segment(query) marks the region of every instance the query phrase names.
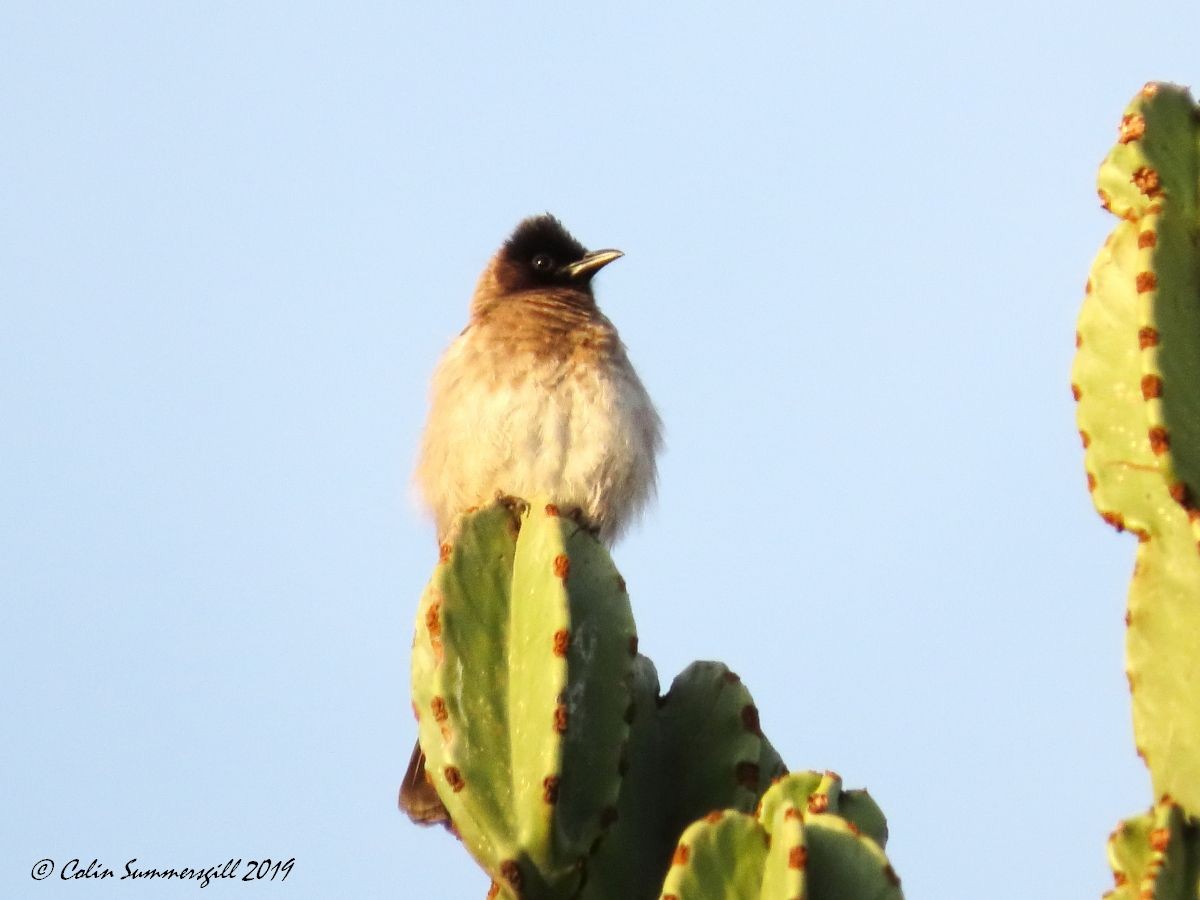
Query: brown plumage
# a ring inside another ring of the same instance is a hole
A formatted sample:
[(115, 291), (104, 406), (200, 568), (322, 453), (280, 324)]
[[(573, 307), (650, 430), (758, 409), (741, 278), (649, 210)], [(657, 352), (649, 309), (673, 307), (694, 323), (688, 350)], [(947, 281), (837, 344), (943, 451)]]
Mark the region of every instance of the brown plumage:
[(597, 309), (590, 280), (600, 268), (622, 255), (617, 251), (587, 252), (549, 215), (523, 221), (485, 269), (473, 297), (469, 325), (446, 351), (433, 376), (430, 406), (416, 476), (424, 500), (433, 513), (440, 537), (463, 509), (491, 501), (498, 492), (521, 497), (547, 496), (564, 507), (576, 506), (609, 544), (638, 515), (652, 494), (656, 475), (655, 456), (661, 444), (661, 423), (612, 323)]
[[(590, 280), (598, 270), (623, 254), (610, 249), (590, 253), (549, 214), (524, 220), (490, 261), (479, 280), (471, 303), (469, 324), (445, 352), (433, 376), (430, 407), (416, 474), (417, 485), (435, 520), (439, 541), (462, 510), (489, 502), (499, 495), (548, 498), (565, 510), (574, 509), (610, 545), (639, 514), (654, 493), (657, 453), (661, 446), (661, 421), (628, 358), (615, 328), (596, 306)], [(424, 773), (424, 756), (416, 747), (401, 792), (401, 805), (413, 820), (428, 824), (449, 821)]]

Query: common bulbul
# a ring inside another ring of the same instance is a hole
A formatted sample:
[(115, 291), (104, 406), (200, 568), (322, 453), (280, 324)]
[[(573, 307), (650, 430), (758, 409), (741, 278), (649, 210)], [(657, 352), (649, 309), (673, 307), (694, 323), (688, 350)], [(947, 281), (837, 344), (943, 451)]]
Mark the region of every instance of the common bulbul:
[[(501, 496), (548, 498), (566, 512), (571, 510), (609, 546), (638, 515), (654, 493), (657, 455), (662, 443), (660, 418), (628, 358), (615, 326), (598, 309), (592, 287), (593, 275), (623, 254), (616, 250), (587, 251), (553, 216), (547, 214), (523, 220), (484, 268), (472, 298), (468, 325), (447, 349), (434, 372), (429, 410), (415, 480), (436, 524), (440, 544), (456, 515)], [(424, 769), (424, 753), (416, 746), (400, 792), (400, 806), (416, 823), (449, 823), (449, 817)]]

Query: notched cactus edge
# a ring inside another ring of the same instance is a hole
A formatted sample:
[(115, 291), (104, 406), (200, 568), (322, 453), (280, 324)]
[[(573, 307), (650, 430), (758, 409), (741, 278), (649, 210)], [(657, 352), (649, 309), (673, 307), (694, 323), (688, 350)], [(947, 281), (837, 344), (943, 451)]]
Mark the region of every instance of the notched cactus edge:
[(1134, 97), (1119, 122), (1116, 144), (1101, 165), (1098, 182), (1102, 204), (1120, 219), (1091, 266), (1077, 331), (1072, 383), (1085, 459), (1087, 486), (1104, 521), (1136, 535), (1138, 544), (1126, 615), (1126, 668), (1131, 694), (1137, 751), (1149, 769), (1157, 803), (1148, 814), (1125, 821), (1110, 838), (1109, 853), (1116, 882), (1111, 898), (1195, 898), (1198, 893), (1195, 821), (1200, 812), (1200, 558), (1200, 258), (1200, 112), (1187, 89), (1152, 82)]

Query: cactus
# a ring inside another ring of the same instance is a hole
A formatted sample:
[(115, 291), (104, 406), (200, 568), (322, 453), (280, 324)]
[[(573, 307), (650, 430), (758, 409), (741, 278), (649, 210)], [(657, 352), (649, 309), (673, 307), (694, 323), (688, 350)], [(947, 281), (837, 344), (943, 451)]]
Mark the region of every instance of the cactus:
[(840, 778), (832, 773), (805, 772), (782, 777), (765, 793), (756, 816), (731, 811), (715, 812), (688, 827), (681, 836), (662, 893), (663, 900), (699, 900), (726, 898), (807, 898), (811, 900), (834, 900), (845, 897), (881, 899), (902, 897), (898, 880), (881, 848), (887, 836), (881, 813), (865, 792), (842, 792)]
[[(636, 695), (627, 776), (623, 784), (615, 824), (599, 848), (583, 896), (589, 898), (657, 896), (656, 888), (665, 873), (675, 839), (688, 824), (716, 809), (753, 810), (769, 781), (787, 772), (782, 760), (761, 731), (752, 698), (738, 677), (719, 662), (694, 662), (677, 677), (666, 695), (657, 697), (657, 677), (649, 660), (638, 658), (643, 672)], [(643, 860), (635, 869), (628, 861)]]
[(1117, 900), (1195, 898), (1200, 889), (1200, 675), (1200, 521), (1200, 285), (1200, 197), (1200, 113), (1187, 90), (1166, 84), (1149, 84), (1128, 104), (1119, 126), (1117, 143), (1100, 167), (1099, 190), (1104, 207), (1121, 219), (1097, 256), (1090, 274), (1076, 337), (1077, 352), (1072, 377), (1089, 491), (1104, 521), (1138, 536), (1138, 545), (1126, 616), (1126, 656), (1137, 749), (1150, 771), (1156, 803), (1148, 813), (1123, 822), (1108, 840), (1116, 888), (1104, 896)]
[[(760, 830), (751, 815), (769, 782), (787, 772), (781, 759), (761, 730), (756, 706), (739, 678), (718, 662), (691, 664), (662, 696), (653, 664), (637, 652), (636, 634), (625, 586), (602, 545), (587, 531), (546, 503), (509, 500), (463, 516), (450, 531), (419, 607), (413, 649), (413, 699), (426, 768), (466, 848), (493, 879), (493, 894), (508, 897), (651, 898), (659, 896), (663, 878), (676, 876), (670, 864), (677, 839), (690, 822), (723, 810), (731, 822), (744, 820)], [(840, 782), (820, 786), (816, 781), (786, 780), (826, 799), (869, 838), (860, 839), (834, 816), (814, 821), (816, 845), (832, 846), (819, 878), (840, 884), (839, 864), (849, 865), (846, 884), (856, 885), (863, 858), (877, 861), (885, 829), (879, 809), (861, 794), (840, 792)], [(723, 860), (739, 871), (749, 862)]]
[(515, 895), (571, 896), (581, 883), (584, 861), (612, 816), (621, 782), (618, 766), (629, 726), (625, 723), (636, 639), (625, 587), (604, 550), (593, 537), (544, 502), (519, 515), (500, 503), (461, 520), (441, 548), (441, 559), (420, 603), (413, 655), (414, 702), (427, 769), (467, 849), (496, 882)]
[(1186, 824), (1180, 807), (1168, 799), (1157, 804), (1145, 814), (1121, 823), (1109, 838), (1108, 853), (1116, 885), (1114, 889), (1103, 896), (1108, 900), (1180, 900), (1197, 897), (1197, 870), (1200, 865), (1200, 834), (1195, 825)]
[(1138, 751), (1149, 767), (1156, 797), (1171, 796), (1190, 816), (1200, 815), (1200, 605), (1199, 514), (1193, 502), (1200, 495), (1200, 260), (1196, 251), (1199, 121), (1189, 92), (1173, 86), (1150, 84), (1136, 96), (1122, 117), (1117, 144), (1100, 167), (1099, 189), (1105, 207), (1121, 218), (1093, 264), (1077, 331), (1077, 352), (1072, 378), (1089, 488), (1098, 511), (1108, 523), (1136, 534), (1139, 540), (1127, 614), (1127, 668)]

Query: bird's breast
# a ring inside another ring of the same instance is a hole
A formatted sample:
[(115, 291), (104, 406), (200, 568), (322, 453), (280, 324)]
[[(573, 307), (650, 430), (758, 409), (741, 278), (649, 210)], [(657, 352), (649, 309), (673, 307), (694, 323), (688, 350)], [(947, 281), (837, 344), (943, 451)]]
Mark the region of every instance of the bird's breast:
[(547, 496), (562, 504), (577, 506), (605, 532), (615, 533), (642, 506), (652, 489), (655, 475), (654, 456), (659, 441), (657, 415), (618, 341), (603, 334), (579, 333), (550, 347), (538, 341), (511, 343), (470, 329), (451, 346), (435, 375), (431, 408), (417, 479), (441, 526), (464, 508), (491, 500), (497, 491), (522, 497)]

